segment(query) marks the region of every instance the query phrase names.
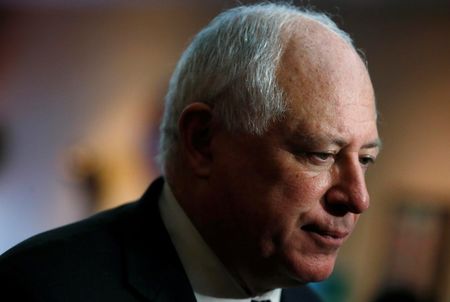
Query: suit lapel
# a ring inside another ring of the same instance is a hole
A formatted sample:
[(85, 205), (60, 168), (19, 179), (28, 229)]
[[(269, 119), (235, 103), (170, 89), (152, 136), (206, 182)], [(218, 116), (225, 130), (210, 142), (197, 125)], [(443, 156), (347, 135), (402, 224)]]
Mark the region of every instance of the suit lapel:
[(308, 286), (305, 285), (293, 288), (283, 289), (281, 297), (280, 302), (320, 302), (321, 300), (317, 294), (311, 290)]
[(150, 301), (165, 302), (173, 302), (178, 301), (195, 302), (196, 300), (188, 279), (159, 214), (158, 201), (159, 196), (162, 190), (163, 183), (163, 179), (161, 178), (154, 182), (142, 198), (136, 205), (135, 213), (127, 224), (123, 229), (127, 230), (127, 234), (123, 234), (125, 254), (125, 260), (128, 282), (141, 295), (145, 297)]

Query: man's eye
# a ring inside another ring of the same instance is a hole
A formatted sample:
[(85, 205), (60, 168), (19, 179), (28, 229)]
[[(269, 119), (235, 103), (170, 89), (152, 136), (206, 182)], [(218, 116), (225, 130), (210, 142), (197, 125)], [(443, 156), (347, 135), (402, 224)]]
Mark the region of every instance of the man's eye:
[(335, 154), (328, 152), (310, 152), (309, 155), (310, 160), (316, 163), (321, 164), (330, 164), (334, 162), (335, 158)]
[(375, 158), (371, 156), (361, 156), (359, 160), (362, 166), (367, 167), (375, 162)]

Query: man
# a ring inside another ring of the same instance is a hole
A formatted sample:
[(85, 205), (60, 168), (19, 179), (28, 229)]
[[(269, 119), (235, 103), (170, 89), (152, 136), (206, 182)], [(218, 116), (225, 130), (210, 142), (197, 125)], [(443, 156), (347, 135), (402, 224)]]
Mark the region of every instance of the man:
[(26, 241), (3, 255), (0, 261), (1, 292), (29, 301), (249, 301), (253, 299), (275, 302), (319, 301), (305, 283), (326, 279), (331, 274), (339, 248), (351, 233), (361, 213), (370, 205), (363, 174), (379, 153), (374, 95), (367, 69), (346, 35), (327, 17), (285, 5), (264, 4), (232, 9), (221, 14), (196, 36), (179, 61), (170, 83), (162, 126), (161, 156), (164, 178), (156, 180), (140, 201), (97, 215), (90, 219), (43, 234)]

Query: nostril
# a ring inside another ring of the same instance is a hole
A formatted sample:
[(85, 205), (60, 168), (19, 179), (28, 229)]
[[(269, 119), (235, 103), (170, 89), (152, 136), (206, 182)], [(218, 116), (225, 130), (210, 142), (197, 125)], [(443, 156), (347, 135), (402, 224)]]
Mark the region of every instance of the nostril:
[(329, 190), (325, 196), (324, 205), (326, 211), (332, 215), (337, 216), (342, 216), (346, 215), (349, 211), (349, 204), (348, 195), (342, 190), (336, 187), (334, 187)]
[(326, 207), (325, 210), (330, 214), (334, 216), (340, 217), (345, 216), (349, 211), (350, 213), (348, 206), (344, 204), (338, 204), (326, 203)]
[(368, 209), (369, 205), (369, 199), (367, 191), (363, 190), (353, 189), (349, 189), (345, 187), (339, 186), (335, 186), (330, 189), (325, 196), (324, 206), (327, 212), (335, 216), (343, 216), (349, 212), (359, 214), (363, 212)]

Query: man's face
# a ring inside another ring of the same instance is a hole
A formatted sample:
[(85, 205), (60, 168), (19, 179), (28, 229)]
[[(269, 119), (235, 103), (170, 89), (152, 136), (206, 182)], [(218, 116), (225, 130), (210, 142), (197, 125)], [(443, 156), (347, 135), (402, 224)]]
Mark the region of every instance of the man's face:
[(361, 213), (369, 207), (369, 198), (364, 178), (367, 169), (378, 154), (378, 136), (376, 124), (376, 111), (371, 83), (365, 67), (355, 52), (335, 35), (313, 24), (310, 33), (317, 36), (316, 43), (306, 49), (297, 43), (306, 37), (294, 35), (283, 56), (278, 75), (279, 84), (284, 90), (288, 99), (289, 109), (284, 119), (274, 124), (264, 136), (227, 133), (225, 130), (214, 137), (212, 143), (215, 164), (213, 168), (211, 181), (214, 197), (218, 202), (213, 203), (216, 221), (215, 231), (220, 230), (213, 247), (227, 265), (235, 268), (232, 272), (243, 283), (259, 283), (245, 285), (256, 290), (265, 289), (255, 287), (287, 286), (305, 282), (322, 280), (331, 274), (339, 248), (351, 233)]

